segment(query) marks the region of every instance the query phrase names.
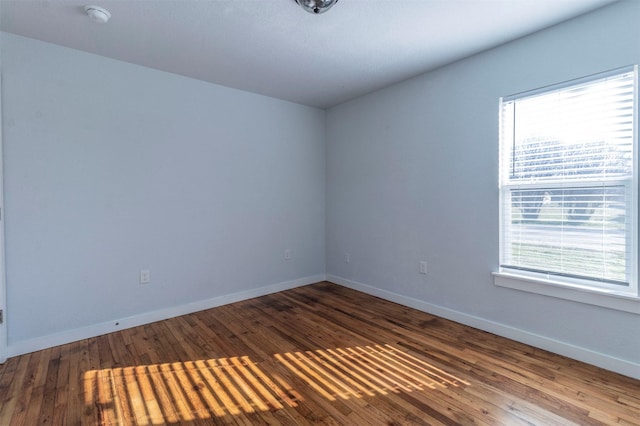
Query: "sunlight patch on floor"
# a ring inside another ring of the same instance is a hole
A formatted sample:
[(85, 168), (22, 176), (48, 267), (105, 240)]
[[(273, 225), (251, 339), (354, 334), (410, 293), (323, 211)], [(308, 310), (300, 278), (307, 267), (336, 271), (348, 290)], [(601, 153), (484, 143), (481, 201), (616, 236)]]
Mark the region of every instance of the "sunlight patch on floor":
[(275, 358), (294, 374), (306, 382), (317, 392), (329, 400), (344, 399), (380, 394), (385, 395), (391, 392), (396, 393), (401, 391), (408, 392), (452, 386), (468, 386), (469, 383), (391, 345), (383, 345), (363, 346), (277, 354)]
[(287, 379), (277, 374), (269, 375), (247, 356), (92, 370), (84, 374), (85, 405), (95, 407), (103, 424), (135, 423), (141, 425), (158, 425), (275, 411), (288, 407), (295, 408), (303, 398), (289, 382), (303, 381), (317, 393), (330, 401), (403, 392), (426, 391), (449, 387), (465, 387), (469, 383), (407, 352), (386, 344), (280, 353), (273, 355), (275, 360), (292, 375), (284, 374)]
[(262, 411), (279, 410), (285, 406), (296, 407), (300, 396), (280, 377), (273, 379), (259, 368), (248, 356), (138, 366), (87, 371), (84, 375), (85, 404), (95, 405), (103, 421), (113, 420), (117, 423), (130, 419), (141, 425), (155, 425), (184, 422), (230, 415), (249, 414)]

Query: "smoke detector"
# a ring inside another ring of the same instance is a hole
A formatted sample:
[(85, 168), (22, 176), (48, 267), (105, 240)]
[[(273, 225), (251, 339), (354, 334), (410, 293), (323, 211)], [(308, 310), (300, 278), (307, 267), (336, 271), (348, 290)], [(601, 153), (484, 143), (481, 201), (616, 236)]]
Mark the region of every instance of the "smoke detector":
[(83, 8), (92, 21), (103, 24), (107, 22), (111, 17), (110, 11), (98, 6), (88, 5)]

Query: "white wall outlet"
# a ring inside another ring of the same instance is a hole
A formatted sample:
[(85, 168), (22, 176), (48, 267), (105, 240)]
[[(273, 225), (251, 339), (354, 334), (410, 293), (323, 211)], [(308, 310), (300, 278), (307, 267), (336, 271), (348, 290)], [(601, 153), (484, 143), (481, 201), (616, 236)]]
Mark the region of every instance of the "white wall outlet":
[(425, 261), (420, 261), (419, 264), (419, 273), (422, 274), (427, 274), (427, 262)]
[(140, 282), (141, 284), (145, 284), (150, 282), (150, 270), (141, 270), (140, 273)]
[(284, 259), (286, 260), (290, 260), (291, 258), (291, 249), (285, 249), (284, 252)]
[(345, 252), (344, 255), (344, 262), (346, 263), (350, 263), (351, 261), (351, 256), (350, 252)]

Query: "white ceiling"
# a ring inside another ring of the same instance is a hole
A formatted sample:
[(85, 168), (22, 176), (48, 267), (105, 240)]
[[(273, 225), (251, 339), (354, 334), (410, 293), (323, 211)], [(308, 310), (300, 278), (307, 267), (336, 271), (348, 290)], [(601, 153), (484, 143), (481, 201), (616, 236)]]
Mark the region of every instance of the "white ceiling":
[[(329, 11), (320, 15), (309, 14), (290, 0), (0, 0), (0, 30), (243, 90), (317, 107), (326, 108), (563, 21), (610, 3), (616, 0), (341, 0)], [(112, 12), (112, 19), (105, 25), (93, 23), (84, 13), (84, 4), (97, 4)]]

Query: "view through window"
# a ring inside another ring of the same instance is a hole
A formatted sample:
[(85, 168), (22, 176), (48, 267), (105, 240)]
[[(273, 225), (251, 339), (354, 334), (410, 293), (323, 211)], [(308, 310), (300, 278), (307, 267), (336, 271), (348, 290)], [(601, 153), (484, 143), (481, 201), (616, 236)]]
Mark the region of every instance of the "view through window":
[(508, 97), (501, 98), (500, 125), (500, 211), (501, 215), (500, 256), (501, 270), (561, 282), (633, 292), (636, 288), (637, 242), (636, 181), (635, 113), (636, 67), (629, 67)]

